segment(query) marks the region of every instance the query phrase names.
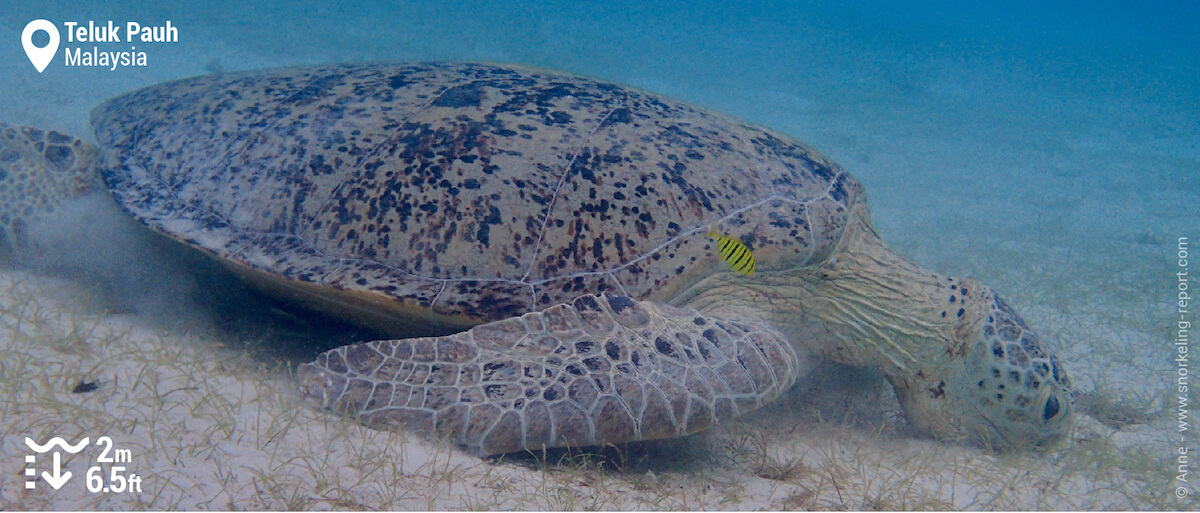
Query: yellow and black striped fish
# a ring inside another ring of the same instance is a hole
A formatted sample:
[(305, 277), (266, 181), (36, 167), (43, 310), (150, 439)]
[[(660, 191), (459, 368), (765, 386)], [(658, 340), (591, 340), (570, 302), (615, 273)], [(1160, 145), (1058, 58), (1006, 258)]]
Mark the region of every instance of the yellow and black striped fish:
[(750, 249), (738, 239), (718, 234), (714, 226), (706, 236), (717, 239), (718, 248), (720, 257), (729, 264), (733, 271), (749, 276), (754, 274), (756, 267), (755, 260)]

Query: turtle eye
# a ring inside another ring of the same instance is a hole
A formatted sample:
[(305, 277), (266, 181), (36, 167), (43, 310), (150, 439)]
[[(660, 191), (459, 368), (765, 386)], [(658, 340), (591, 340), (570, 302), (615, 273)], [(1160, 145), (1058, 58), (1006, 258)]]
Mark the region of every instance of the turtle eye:
[(1060, 406), (1056, 397), (1051, 395), (1044, 406), (1043, 417), (1043, 421), (1048, 421), (1055, 417), (1060, 412)]

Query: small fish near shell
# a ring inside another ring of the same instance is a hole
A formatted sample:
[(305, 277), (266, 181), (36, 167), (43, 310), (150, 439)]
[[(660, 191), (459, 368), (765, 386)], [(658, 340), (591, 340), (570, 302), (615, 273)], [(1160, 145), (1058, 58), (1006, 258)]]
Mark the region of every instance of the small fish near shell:
[(718, 234), (714, 226), (706, 236), (717, 240), (719, 254), (722, 260), (728, 263), (733, 271), (748, 276), (753, 276), (756, 268), (756, 263), (752, 251), (744, 244), (739, 240), (735, 238)]

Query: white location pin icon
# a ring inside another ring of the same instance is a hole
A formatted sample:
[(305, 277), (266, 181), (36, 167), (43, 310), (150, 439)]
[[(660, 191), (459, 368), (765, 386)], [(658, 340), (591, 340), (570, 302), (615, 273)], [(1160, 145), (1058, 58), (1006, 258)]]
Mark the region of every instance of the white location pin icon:
[[(38, 19), (27, 24), (22, 33), (22, 41), (23, 47), (28, 57), (39, 73), (43, 72), (56, 54), (60, 40), (60, 35), (57, 28), (52, 22), (44, 19)], [(45, 31), (49, 36), (49, 42), (44, 48), (35, 46), (32, 39), (34, 33), (40, 30)]]

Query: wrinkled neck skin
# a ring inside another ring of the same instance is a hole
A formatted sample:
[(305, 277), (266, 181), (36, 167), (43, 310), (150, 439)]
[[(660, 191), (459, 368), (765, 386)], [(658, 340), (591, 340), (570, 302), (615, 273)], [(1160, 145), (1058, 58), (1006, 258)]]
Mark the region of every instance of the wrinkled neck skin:
[[(1067, 391), (1035, 385), (1030, 399), (1012, 397), (1021, 407), (993, 404), (994, 385), (1007, 392), (998, 378), (995, 385), (978, 380), (979, 375), (1009, 370), (992, 359), (1008, 356), (991, 350), (997, 329), (985, 329), (1007, 318), (1026, 330), (1015, 335), (1022, 343), (1027, 337), (1037, 346), (1036, 335), (1005, 305), (1003, 312), (992, 290), (973, 279), (950, 278), (922, 269), (886, 247), (871, 228), (864, 207), (852, 213), (844, 235), (826, 262), (782, 272), (760, 272), (751, 278), (731, 273), (716, 273), (690, 288), (683, 297), (685, 305), (709, 315), (767, 322), (785, 332), (799, 352), (812, 354), (851, 366), (876, 369), (891, 382), (911, 423), (942, 439), (972, 439), (994, 447), (1041, 445), (1065, 433), (1063, 422), (1069, 414), (1069, 382), (1061, 371)], [(1062, 392), (1063, 404), (1046, 409), (1049, 394)], [(1024, 374), (1011, 378), (1018, 382), (1026, 379)], [(1043, 410), (1052, 414), (1042, 420)]]
[[(923, 369), (922, 363), (940, 358), (923, 358), (927, 352), (963, 352), (963, 334), (977, 324), (983, 309), (975, 306), (975, 299), (964, 304), (961, 299), (949, 300), (963, 284), (975, 298), (976, 291), (971, 291), (974, 280), (956, 280), (923, 270), (882, 245), (872, 229), (860, 222), (850, 228), (828, 262), (781, 272), (759, 272), (753, 278), (730, 273), (716, 273), (691, 288), (685, 296), (685, 305), (706, 314), (766, 322), (785, 332), (798, 345), (822, 357), (852, 366), (875, 368), (890, 378), (914, 376)], [(977, 284), (976, 290), (983, 294), (986, 288)]]

